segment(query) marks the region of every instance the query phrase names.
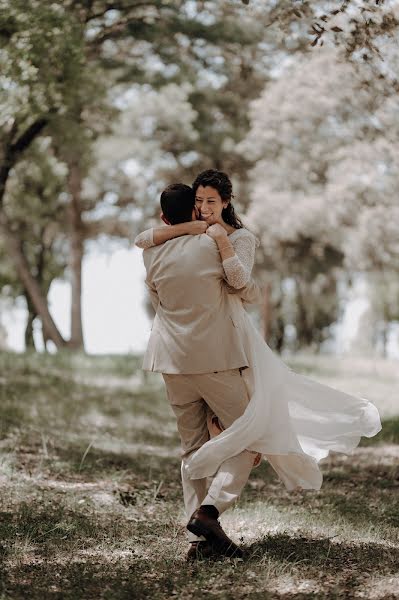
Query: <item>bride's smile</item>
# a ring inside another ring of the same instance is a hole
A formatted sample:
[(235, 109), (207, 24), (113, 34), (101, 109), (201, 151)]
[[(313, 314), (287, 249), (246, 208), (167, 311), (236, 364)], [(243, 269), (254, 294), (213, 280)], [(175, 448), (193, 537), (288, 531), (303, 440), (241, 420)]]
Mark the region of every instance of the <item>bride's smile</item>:
[(223, 222), (222, 213), (223, 209), (227, 207), (229, 203), (223, 200), (217, 190), (209, 186), (200, 186), (198, 188), (196, 193), (195, 204), (200, 213), (201, 220), (206, 221), (210, 225)]

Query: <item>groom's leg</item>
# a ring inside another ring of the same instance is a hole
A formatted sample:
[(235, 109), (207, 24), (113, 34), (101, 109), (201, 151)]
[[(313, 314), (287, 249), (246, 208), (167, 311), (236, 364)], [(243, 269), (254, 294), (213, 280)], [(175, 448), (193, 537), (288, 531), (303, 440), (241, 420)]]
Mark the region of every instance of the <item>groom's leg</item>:
[[(199, 395), (189, 376), (163, 374), (169, 400), (177, 420), (177, 425), (181, 440), (182, 454), (182, 468), (181, 472), (184, 503), (187, 520), (197, 508), (202, 504), (207, 492), (207, 478), (192, 480), (187, 477), (184, 467), (188, 456), (203, 445), (209, 438), (207, 423), (207, 406), (204, 401)], [(189, 540), (194, 541), (200, 538), (189, 532)]]
[(254, 464), (254, 455), (247, 451), (243, 451), (238, 455), (224, 461), (218, 470), (214, 478), (206, 496), (202, 502), (203, 505), (214, 505), (218, 510), (219, 514), (223, 513), (224, 511), (237, 501), (248, 479)]
[[(247, 390), (239, 369), (235, 369), (216, 373), (192, 376), (196, 381), (199, 392), (210, 407), (220, 420), (225, 429), (244, 413), (249, 400)], [(207, 494), (202, 503), (204, 505), (214, 505), (220, 513), (224, 511), (237, 500), (249, 477), (254, 461), (254, 455), (246, 450), (223, 462), (214, 477)]]

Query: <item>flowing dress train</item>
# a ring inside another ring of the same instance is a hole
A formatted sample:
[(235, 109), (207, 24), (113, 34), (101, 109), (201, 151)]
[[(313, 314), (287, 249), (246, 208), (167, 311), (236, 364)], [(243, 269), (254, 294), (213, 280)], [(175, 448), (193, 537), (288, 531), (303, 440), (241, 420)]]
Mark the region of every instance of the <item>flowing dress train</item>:
[(349, 454), (358, 444), (361, 436), (372, 437), (381, 429), (380, 418), (377, 408), (370, 402), (337, 390), (294, 372), (271, 350), (253, 325), (240, 300), (232, 295), (235, 322), (241, 330), (250, 364), (250, 368), (243, 371), (250, 398), (248, 406), (244, 414), (227, 429), (209, 441), (193, 454), (186, 466), (189, 477), (195, 478), (213, 475), (223, 461), (245, 449), (263, 453), (288, 490), (297, 488), (308, 489), (321, 489), (322, 477), (318, 462), (332, 451)]

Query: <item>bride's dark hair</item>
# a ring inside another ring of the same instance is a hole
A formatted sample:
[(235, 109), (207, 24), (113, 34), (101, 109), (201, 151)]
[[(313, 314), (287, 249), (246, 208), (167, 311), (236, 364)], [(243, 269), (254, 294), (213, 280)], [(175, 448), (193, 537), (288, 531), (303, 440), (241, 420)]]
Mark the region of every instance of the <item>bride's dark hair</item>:
[(231, 200), (234, 197), (232, 193), (232, 184), (228, 176), (223, 172), (211, 169), (209, 169), (200, 173), (196, 178), (192, 186), (195, 195), (199, 186), (207, 187), (207, 186), (211, 187), (217, 191), (223, 201), (228, 201), (229, 203), (227, 207), (222, 210), (222, 217), (225, 223), (226, 223), (237, 229), (243, 228), (243, 224), (240, 218), (236, 214), (233, 206)]

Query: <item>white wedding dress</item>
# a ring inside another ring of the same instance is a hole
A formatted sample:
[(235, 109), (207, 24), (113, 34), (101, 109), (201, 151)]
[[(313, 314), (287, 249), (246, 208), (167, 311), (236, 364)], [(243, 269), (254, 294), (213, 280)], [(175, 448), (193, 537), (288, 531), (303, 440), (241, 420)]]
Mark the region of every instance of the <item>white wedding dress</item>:
[[(213, 475), (223, 461), (246, 449), (262, 453), (274, 469), (288, 490), (297, 488), (308, 489), (321, 489), (322, 476), (318, 463), (331, 451), (349, 454), (358, 444), (361, 436), (372, 437), (380, 431), (381, 423), (377, 408), (368, 400), (352, 396), (293, 372), (269, 347), (255, 328), (238, 295), (230, 294), (231, 309), (235, 324), (240, 328), (250, 367), (242, 372), (248, 388), (250, 401), (244, 414), (219, 435), (211, 439), (193, 454), (186, 466), (189, 477), (195, 479)], [(250, 278), (255, 256), (256, 239), (247, 229), (239, 229), (228, 235), (237, 255), (223, 262), (227, 283), (237, 289), (243, 287)], [(153, 230), (148, 230), (137, 236), (135, 242), (138, 247), (147, 248), (153, 245)]]

